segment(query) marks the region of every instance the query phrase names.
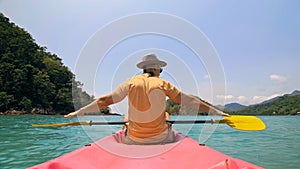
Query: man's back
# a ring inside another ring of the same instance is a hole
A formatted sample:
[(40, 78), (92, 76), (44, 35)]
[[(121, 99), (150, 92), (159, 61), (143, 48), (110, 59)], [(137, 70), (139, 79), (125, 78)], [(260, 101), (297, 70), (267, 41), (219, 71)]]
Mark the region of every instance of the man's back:
[(166, 95), (163, 89), (163, 85), (164, 81), (160, 78), (156, 77), (152, 77), (148, 74), (143, 74), (134, 77), (130, 80), (128, 86), (129, 86), (128, 91), (128, 100), (129, 108), (128, 112), (129, 126), (128, 135), (132, 138), (145, 138), (152, 137), (158, 135), (167, 129), (167, 126), (165, 122), (165, 114), (164, 116), (166, 105), (165, 101)]

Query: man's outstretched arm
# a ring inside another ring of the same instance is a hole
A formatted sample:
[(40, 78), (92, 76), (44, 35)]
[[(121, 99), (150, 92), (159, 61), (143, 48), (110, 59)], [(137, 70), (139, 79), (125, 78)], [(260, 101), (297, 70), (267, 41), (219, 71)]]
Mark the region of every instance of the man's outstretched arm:
[(204, 112), (211, 113), (215, 115), (226, 116), (230, 116), (230, 115), (219, 110), (210, 105), (199, 99), (190, 95), (183, 93), (182, 92), (176, 96), (172, 101), (178, 104), (182, 104), (187, 106), (191, 108), (200, 112)]
[(100, 97), (91, 103), (84, 107), (74, 112), (70, 113), (69, 114), (64, 116), (65, 118), (69, 118), (77, 116), (81, 116), (87, 113), (93, 112), (97, 112), (101, 110), (100, 109), (104, 108), (114, 103), (113, 99), (112, 94), (110, 94)]

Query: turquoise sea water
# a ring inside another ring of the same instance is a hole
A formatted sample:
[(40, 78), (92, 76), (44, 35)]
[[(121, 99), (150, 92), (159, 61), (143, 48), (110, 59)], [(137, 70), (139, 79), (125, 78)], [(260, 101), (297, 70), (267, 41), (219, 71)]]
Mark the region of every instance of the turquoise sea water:
[[(187, 125), (177, 124), (173, 125), (175, 129), (188, 135), (194, 139), (206, 144), (206, 145), (231, 156), (242, 159), (269, 169), (290, 169), (299, 168), (300, 164), (300, 116), (265, 116), (260, 118), (268, 125), (266, 130), (257, 132), (239, 131), (231, 128), (225, 124), (219, 125), (215, 124), (197, 125)], [(20, 169), (29, 167), (46, 161), (54, 158), (71, 151), (110, 134), (114, 131), (121, 129), (121, 126), (87, 126), (83, 127), (79, 126), (51, 128), (38, 128), (30, 126), (33, 123), (60, 123), (74, 121), (79, 119), (65, 119), (61, 116), (8, 116), (0, 115), (0, 169)], [(115, 117), (105, 117), (104, 120), (117, 121), (121, 121), (122, 117)], [(99, 121), (103, 120), (103, 117), (83, 117), (86, 119), (91, 119)], [(194, 119), (190, 117), (171, 117), (174, 119)]]

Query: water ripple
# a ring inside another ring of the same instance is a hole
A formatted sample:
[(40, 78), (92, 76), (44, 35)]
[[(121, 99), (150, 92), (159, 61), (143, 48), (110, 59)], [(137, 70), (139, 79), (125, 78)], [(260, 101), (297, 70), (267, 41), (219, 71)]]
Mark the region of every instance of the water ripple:
[[(29, 167), (57, 157), (78, 148), (95, 140), (110, 134), (112, 130), (118, 130), (120, 127), (111, 127), (89, 126), (83, 128), (79, 126), (52, 128), (39, 128), (31, 127), (31, 123), (57, 123), (70, 122), (61, 116), (0, 116), (0, 143), (1, 147), (0, 156), (0, 169), (16, 169)], [(248, 132), (235, 130), (226, 125), (220, 125), (216, 127), (212, 133), (204, 143), (209, 146), (228, 155), (248, 161), (267, 168), (275, 169), (279, 169), (283, 168), (287, 169), (300, 167), (300, 131), (298, 127), (300, 122), (300, 116), (282, 116), (280, 117), (262, 117), (267, 126), (267, 130), (256, 132)], [(209, 126), (203, 131), (203, 125), (195, 125), (191, 126), (183, 125), (174, 125), (175, 129), (185, 132), (191, 137), (196, 140), (201, 141), (201, 135), (205, 135), (205, 132), (209, 132)], [(113, 116), (112, 121), (120, 120)]]

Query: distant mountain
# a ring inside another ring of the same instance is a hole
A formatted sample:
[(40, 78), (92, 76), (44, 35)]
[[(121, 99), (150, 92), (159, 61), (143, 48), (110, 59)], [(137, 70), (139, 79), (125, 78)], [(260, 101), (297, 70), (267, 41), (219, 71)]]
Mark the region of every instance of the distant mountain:
[(300, 114), (300, 92), (298, 91), (294, 91), (293, 93), (289, 94), (285, 94), (285, 95), (274, 98), (270, 101), (270, 99), (268, 103), (252, 105), (236, 111), (232, 112), (232, 114), (236, 114), (255, 115), (295, 115)]
[[(272, 98), (268, 100), (264, 101), (258, 104), (265, 104), (270, 103), (276, 100), (281, 97), (282, 97), (282, 96), (279, 96)], [(283, 95), (284, 96), (293, 96), (300, 95), (300, 91), (298, 90), (293, 91), (291, 94), (287, 94)]]
[(226, 103), (225, 108), (235, 111), (240, 110), (246, 107), (247, 107), (247, 106), (237, 103), (229, 103), (231, 104), (227, 104)]
[(293, 91), (291, 94), (287, 94), (290, 96), (300, 95), (300, 91), (298, 90)]
[(270, 103), (274, 101), (280, 97), (282, 96), (277, 96), (268, 100), (266, 100), (258, 104), (265, 104)]
[(228, 112), (231, 114), (235, 114), (244, 115), (242, 114), (249, 115), (295, 115), (300, 114), (300, 90), (296, 90), (292, 92), (293, 93), (282, 95), (284, 96), (278, 96), (258, 104), (246, 106), (242, 105), (238, 103), (233, 103), (227, 104), (223, 107), (225, 107), (224, 111)]

